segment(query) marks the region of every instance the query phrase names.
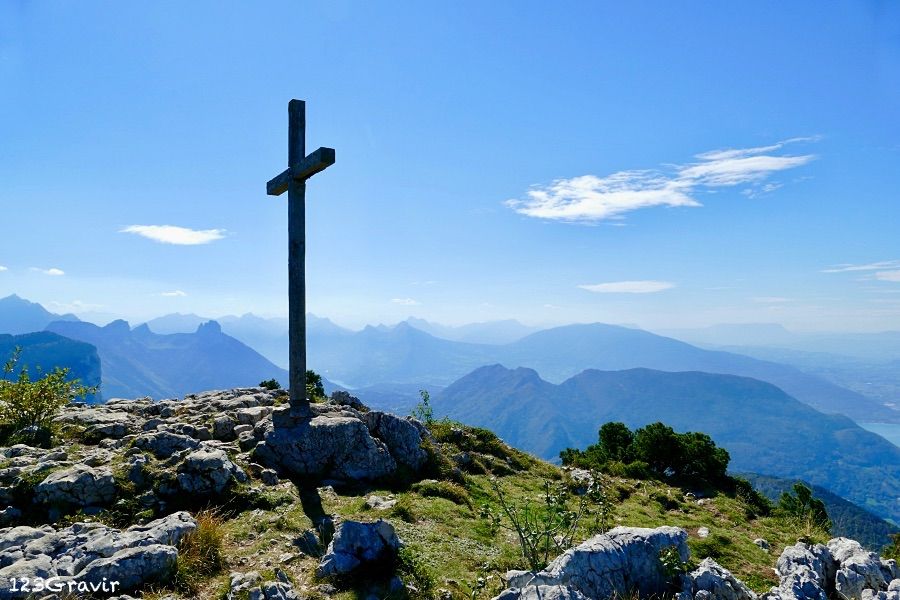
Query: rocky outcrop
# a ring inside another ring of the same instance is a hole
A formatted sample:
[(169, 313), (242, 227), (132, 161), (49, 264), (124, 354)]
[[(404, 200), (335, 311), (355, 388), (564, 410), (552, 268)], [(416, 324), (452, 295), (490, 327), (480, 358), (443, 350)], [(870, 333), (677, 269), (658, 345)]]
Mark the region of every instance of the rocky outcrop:
[(733, 576), (732, 573), (710, 558), (705, 558), (696, 569), (685, 577), (682, 586), (682, 593), (678, 596), (685, 600), (695, 599), (700, 600), (756, 600), (757, 596), (744, 584)]
[(812, 545), (801, 542), (785, 549), (777, 561), (776, 570), (780, 578), (780, 583), (764, 596), (764, 600), (825, 600), (833, 596), (847, 600), (879, 599), (886, 600), (894, 593), (900, 593), (900, 573), (894, 560), (881, 560), (876, 553), (866, 551), (858, 542), (845, 538), (834, 538), (825, 545)]
[(254, 459), (277, 470), (282, 476), (358, 481), (372, 481), (393, 475), (401, 464), (416, 472), (428, 461), (428, 455), (423, 446), (424, 427), (413, 419), (405, 419), (377, 411), (361, 412), (344, 405), (324, 404), (312, 405), (313, 419), (291, 421), (287, 407), (277, 409), (272, 417), (277, 426), (267, 428), (264, 440), (257, 444), (253, 452)]
[(0, 529), (0, 599), (25, 598), (27, 594), (14, 591), (10, 578), (39, 577), (46, 579), (55, 578), (60, 585), (68, 586), (70, 581), (76, 584), (101, 585), (105, 582), (117, 582), (116, 587), (106, 592), (125, 592), (139, 588), (149, 583), (166, 580), (172, 574), (177, 556), (177, 545), (184, 536), (197, 527), (196, 521), (186, 512), (179, 512), (146, 524), (119, 531), (99, 523), (76, 523), (60, 530), (49, 526), (38, 528), (24, 526)]
[[(416, 472), (422, 469), (427, 462), (429, 457), (423, 446), (423, 440), (431, 438), (430, 434), (420, 422), (410, 417), (403, 418), (387, 413), (376, 411), (363, 413), (362, 418), (372, 436), (382, 441), (396, 462)], [(432, 440), (432, 447), (436, 445)]]
[(595, 536), (576, 547), (565, 552), (540, 572), (514, 572), (507, 575), (509, 588), (498, 597), (507, 600), (518, 598), (568, 598), (605, 598), (628, 595), (635, 591), (642, 597), (671, 593), (674, 582), (672, 576), (667, 575), (661, 564), (660, 555), (666, 548), (673, 548), (682, 562), (688, 560), (687, 534), (682, 528), (662, 527), (654, 529), (623, 527), (616, 527), (607, 533)]
[(241, 468), (231, 461), (226, 452), (220, 449), (208, 449), (204, 448), (188, 454), (178, 468), (177, 473), (177, 487), (183, 492), (208, 496), (222, 493), (230, 485), (234, 482), (247, 482), (247, 475)]
[(364, 523), (352, 521), (344, 521), (338, 525), (333, 538), (321, 560), (316, 572), (318, 577), (329, 577), (349, 575), (361, 567), (379, 563), (390, 564), (396, 556), (401, 544), (392, 525), (384, 520), (379, 520), (373, 523)]
[(277, 569), (275, 573), (277, 581), (264, 582), (260, 574), (255, 571), (245, 573), (231, 572), (229, 590), (226, 596), (226, 600), (241, 600), (248, 598), (255, 600), (300, 600), (300, 596), (296, 593), (290, 580), (283, 571)]
[(883, 562), (875, 553), (864, 550), (858, 542), (842, 537), (833, 539), (828, 542), (828, 549), (834, 560), (836, 572), (835, 571), (834, 588), (838, 595), (844, 598), (856, 600), (861, 599), (863, 590), (886, 591), (890, 582), (900, 576), (896, 564), (893, 560)]
[(74, 465), (74, 466), (53, 472), (35, 487), (34, 501), (51, 506), (99, 507), (108, 504), (115, 498), (116, 488), (112, 472), (108, 468), (94, 469), (85, 465)]

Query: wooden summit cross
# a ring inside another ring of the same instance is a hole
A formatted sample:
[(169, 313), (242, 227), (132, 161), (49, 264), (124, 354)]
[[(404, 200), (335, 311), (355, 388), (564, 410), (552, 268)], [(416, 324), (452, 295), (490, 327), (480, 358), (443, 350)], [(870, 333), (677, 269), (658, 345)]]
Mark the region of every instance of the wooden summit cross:
[(306, 393), (305, 248), (305, 200), (306, 180), (336, 162), (334, 149), (321, 147), (307, 156), (305, 152), (305, 101), (293, 99), (289, 103), (288, 168), (267, 183), (267, 194), (276, 196), (288, 191), (288, 243), (289, 299), (289, 373), (290, 415), (294, 417), (311, 417), (311, 412)]

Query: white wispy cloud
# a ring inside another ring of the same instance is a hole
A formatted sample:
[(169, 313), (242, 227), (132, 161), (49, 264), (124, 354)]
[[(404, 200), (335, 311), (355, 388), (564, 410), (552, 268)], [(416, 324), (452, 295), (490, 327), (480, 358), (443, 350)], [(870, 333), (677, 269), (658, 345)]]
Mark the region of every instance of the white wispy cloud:
[(225, 238), (226, 230), (220, 229), (196, 230), (188, 228), (170, 225), (131, 225), (119, 231), (122, 232), (135, 234), (160, 243), (179, 245), (199, 245), (206, 244)]
[(30, 270), (34, 272), (42, 273), (42, 274), (50, 276), (62, 276), (66, 274), (63, 270), (56, 268), (43, 269), (43, 268), (32, 267)]
[(181, 290), (175, 290), (171, 291), (162, 292), (160, 295), (164, 297), (183, 297), (187, 296), (187, 293)]
[(900, 260), (889, 260), (857, 265), (851, 264), (844, 264), (834, 265), (821, 271), (824, 273), (832, 273), (885, 270), (900, 269)]
[(0, 272), (8, 271), (8, 268), (6, 266), (0, 265)]
[(879, 271), (875, 273), (875, 279), (882, 281), (893, 282), (900, 282), (900, 270), (891, 270), (887, 271)]
[[(815, 158), (813, 154), (797, 155), (771, 155), (789, 143), (815, 141), (819, 138), (793, 138), (772, 145), (745, 149), (723, 149), (696, 155), (697, 162), (669, 167), (668, 170), (643, 170), (621, 171), (605, 176), (586, 175), (565, 179), (558, 179), (547, 185), (536, 185), (526, 192), (526, 198), (506, 200), (505, 205), (519, 213), (531, 217), (569, 222), (588, 223), (612, 219), (621, 219), (625, 213), (639, 209), (659, 206), (678, 207), (698, 207), (702, 204), (692, 195), (696, 192), (714, 188), (735, 186), (743, 184), (758, 185), (772, 174), (804, 165)], [(770, 183), (768, 188), (761, 188), (763, 193), (774, 191), (780, 184)]]
[(411, 298), (395, 298), (390, 301), (391, 303), (406, 306), (413, 306), (418, 305), (421, 303)]
[(653, 280), (636, 280), (634, 281), (626, 281), (579, 285), (578, 287), (591, 292), (600, 293), (654, 293), (674, 288), (675, 284), (670, 282)]

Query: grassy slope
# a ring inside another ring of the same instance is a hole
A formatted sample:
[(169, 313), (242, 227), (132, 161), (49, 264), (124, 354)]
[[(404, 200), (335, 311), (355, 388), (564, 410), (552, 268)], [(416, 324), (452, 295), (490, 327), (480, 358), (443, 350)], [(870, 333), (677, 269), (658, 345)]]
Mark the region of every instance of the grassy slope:
[[(421, 577), (418, 583), (407, 573), (404, 580), (426, 588), (429, 577), (434, 581), (428, 597), (435, 596), (438, 588), (450, 590), (454, 598), (468, 598), (478, 576), (494, 575), (480, 597), (490, 598), (499, 590), (499, 575), (512, 568), (525, 568), (514, 534), (502, 529), (496, 535), (479, 515), (481, 503), (496, 504), (487, 474), (467, 474), (465, 487), (472, 507), (440, 497), (426, 496), (409, 488), (383, 488), (339, 494), (321, 487), (318, 494), (324, 513), (366, 522), (384, 518), (393, 523), (417, 566), (415, 570)], [(615, 499), (612, 525), (651, 527), (668, 524), (688, 529), (693, 559), (697, 561), (711, 555), (759, 593), (776, 583), (772, 567), (783, 546), (795, 543), (804, 532), (803, 527), (772, 517), (748, 518), (743, 501), (721, 495), (701, 501), (685, 499), (682, 491), (659, 482), (612, 478), (608, 488)], [(318, 560), (302, 555), (282, 565), (281, 556), (298, 553), (292, 541), (312, 524), (303, 507), (297, 487), (287, 481), (267, 493), (287, 501), (273, 510), (249, 510), (224, 523), (226, 570), (258, 571), (271, 578), (275, 566), (284, 569), (299, 587), (316, 596), (313, 573)], [(564, 480), (568, 475), (554, 465), (531, 458), (504, 446), (480, 445), (498, 458), (473, 451), (471, 443), (461, 445), (481, 462), (497, 465), (519, 463), (523, 468), (499, 478), (510, 502), (520, 504), (540, 497), (542, 483), (547, 479)], [(395, 508), (382, 511), (367, 509), (364, 500), (369, 494), (391, 495), (400, 501)], [(219, 598), (227, 586), (227, 572), (204, 583), (199, 598)], [(593, 518), (584, 522), (577, 536), (578, 543), (592, 535)], [(752, 543), (759, 536), (769, 541), (773, 549), (767, 553)], [(339, 598), (365, 597), (361, 590), (344, 589)], [(449, 456), (461, 449), (456, 444), (444, 443), (443, 450)], [(708, 526), (711, 533), (707, 539), (698, 538), (697, 529)], [(673, 500), (668, 511), (659, 500), (663, 495)]]

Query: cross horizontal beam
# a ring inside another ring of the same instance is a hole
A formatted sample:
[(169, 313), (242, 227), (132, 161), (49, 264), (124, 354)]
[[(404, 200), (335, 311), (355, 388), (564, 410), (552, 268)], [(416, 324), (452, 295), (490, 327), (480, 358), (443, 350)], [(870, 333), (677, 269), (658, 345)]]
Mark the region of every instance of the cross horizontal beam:
[(335, 163), (335, 150), (331, 148), (321, 147), (307, 156), (297, 164), (287, 169), (267, 183), (267, 194), (275, 196), (279, 195), (287, 191), (289, 183), (291, 179), (303, 181)]

